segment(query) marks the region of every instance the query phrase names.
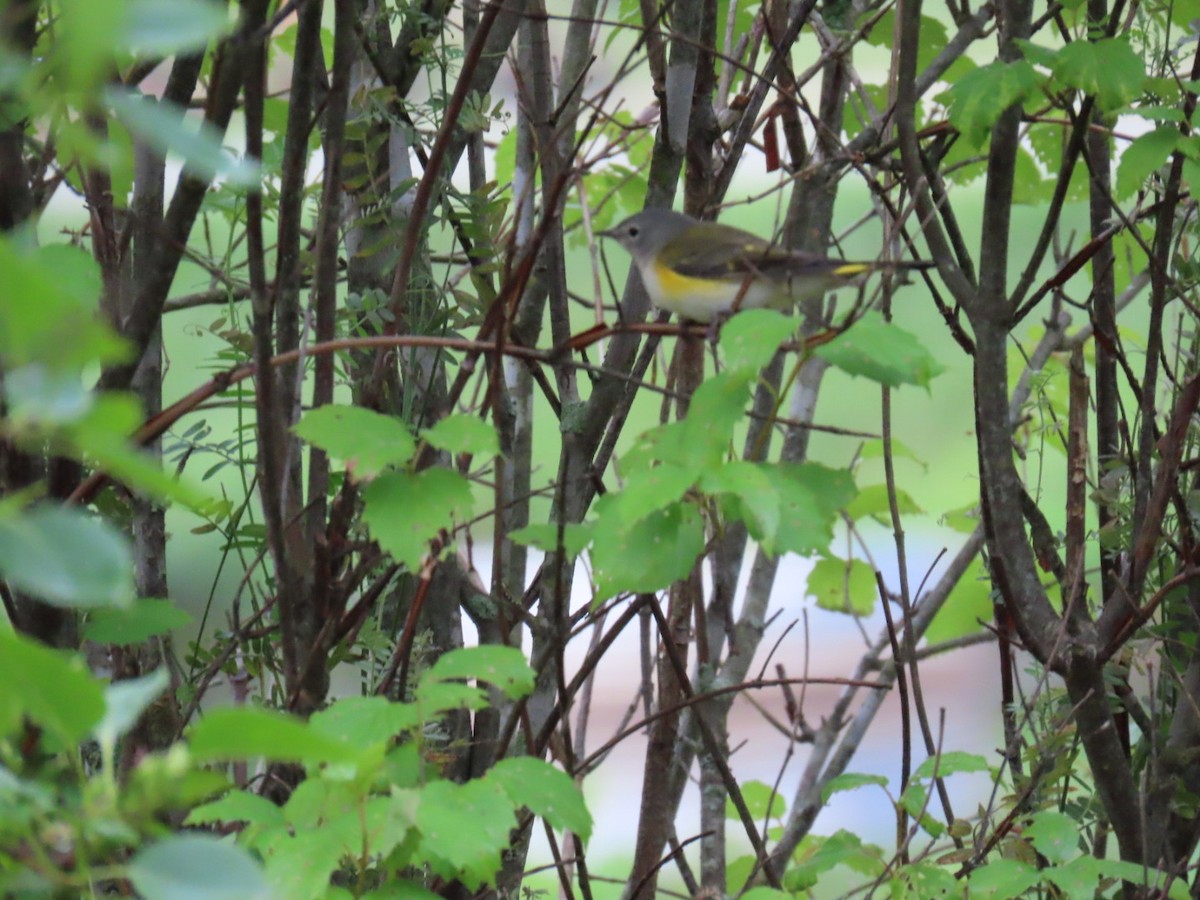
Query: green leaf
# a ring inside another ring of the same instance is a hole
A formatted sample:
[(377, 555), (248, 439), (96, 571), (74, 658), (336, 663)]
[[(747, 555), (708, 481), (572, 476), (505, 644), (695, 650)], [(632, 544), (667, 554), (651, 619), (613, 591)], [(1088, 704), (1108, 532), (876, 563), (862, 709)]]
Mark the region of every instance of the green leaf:
[[(886, 484), (874, 484), (860, 488), (854, 500), (846, 506), (845, 511), (850, 518), (855, 521), (871, 516), (890, 524), (891, 518), (890, 505)], [(902, 489), (896, 488), (897, 505), (901, 514), (920, 514), (925, 511)]]
[(898, 387), (903, 384), (913, 384), (927, 388), (931, 379), (943, 371), (943, 367), (934, 359), (915, 336), (893, 324), (887, 323), (879, 313), (872, 312), (865, 315), (839, 336), (814, 351), (817, 355), (851, 375), (862, 376), (892, 387)]
[(786, 892), (773, 888), (760, 886), (751, 889), (740, 895), (740, 900), (792, 900), (792, 895)]
[(87, 516), (75, 508), (46, 505), (0, 518), (0, 574), (16, 587), (55, 605), (76, 608), (129, 604), (135, 593), (132, 579), (133, 563), (128, 544), (119, 532), (103, 520)]
[(870, 845), (864, 845), (859, 837), (845, 830), (840, 830), (827, 837), (809, 835), (801, 844), (796, 852), (793, 864), (787, 871), (784, 878), (784, 887), (794, 892), (804, 891), (816, 885), (821, 875), (840, 865), (846, 866), (859, 873), (873, 878), (884, 870), (879, 849)]
[(465, 415), (452, 415), (444, 418), (422, 433), (423, 439), (436, 448), (456, 454), (462, 453), (492, 457), (500, 454), (499, 443), (494, 427), (475, 416)]
[(1132, 195), (1152, 173), (1165, 164), (1167, 160), (1179, 145), (1182, 137), (1177, 127), (1170, 125), (1164, 125), (1135, 139), (1121, 154), (1117, 169), (1116, 190), (1118, 199), (1125, 199)]
[(64, 429), (64, 438), (75, 455), (88, 459), (116, 480), (148, 496), (168, 501), (177, 501), (194, 510), (206, 510), (214, 505), (214, 499), (184, 478), (177, 479), (165, 471), (159, 459), (131, 442), (128, 436), (140, 426), (143, 418), (139, 402), (133, 395), (113, 392), (105, 392), (95, 397), (87, 414)]
[(195, 834), (169, 836), (139, 851), (130, 861), (128, 867), (129, 878), (140, 895), (148, 900), (251, 900), (272, 897), (260, 867), (247, 852), (228, 839), (222, 840)]
[(385, 697), (375, 696), (352, 696), (338, 699), (328, 707), (313, 714), (309, 720), (309, 726), (314, 730), (334, 740), (353, 747), (361, 748), (374, 744), (387, 744), (399, 735), (412, 729), (420, 724), (419, 712), (414, 705), (392, 701)]
[(793, 552), (804, 555), (825, 550), (832, 539), (839, 512), (855, 497), (854, 483), (848, 471), (831, 469), (817, 463), (779, 463), (760, 466), (761, 470), (770, 477), (779, 496), (781, 516), (775, 549), (777, 553)]
[(878, 775), (851, 773), (844, 773), (831, 779), (822, 790), (822, 802), (826, 803), (833, 794), (845, 791), (853, 790), (866, 786), (878, 786), (886, 789), (888, 785), (888, 778)]
[(126, 645), (137, 644), (153, 636), (168, 634), (189, 624), (192, 620), (191, 615), (173, 604), (170, 600), (158, 599), (138, 599), (130, 606), (122, 608), (101, 608), (90, 611), (84, 627), (85, 638), (98, 643)]
[(189, 742), (194, 759), (201, 762), (262, 758), (274, 761), (288, 761), (310, 764), (326, 762), (352, 762), (358, 755), (357, 750), (327, 736), (296, 717), (272, 710), (250, 707), (223, 707), (207, 713), (189, 732)]
[(971, 534), (980, 524), (980, 507), (977, 500), (973, 500), (960, 507), (947, 511), (939, 518), (938, 523), (963, 534)]
[(1032, 815), (1030, 824), (1023, 830), (1023, 836), (1032, 843), (1035, 848), (1052, 863), (1064, 862), (1069, 858), (1077, 856), (1080, 852), (1080, 832), (1077, 822), (1068, 815), (1051, 810), (1044, 810)]
[[(742, 799), (751, 816), (757, 820), (764, 820), (769, 814), (772, 819), (781, 820), (786, 812), (786, 799), (771, 786), (755, 779), (741, 784)], [(740, 814), (733, 803), (731, 798), (727, 798), (725, 817), (733, 821), (740, 821)]]
[[(549, 553), (557, 550), (560, 529), (556, 523), (535, 523), (507, 533), (507, 538), (515, 543), (532, 546)], [(569, 558), (575, 558), (583, 551), (591, 540), (594, 529), (590, 524), (568, 523), (562, 527), (562, 539), (565, 552)]]
[(526, 756), (501, 760), (484, 777), (498, 782), (503, 788), (514, 807), (524, 806), (547, 821), (555, 830), (569, 829), (586, 843), (592, 832), (593, 820), (585, 805), (582, 793), (570, 776), (545, 761)]
[(1041, 46), (1029, 40), (1017, 38), (1015, 42), (1026, 59), (1033, 64), (1052, 70), (1057, 60), (1058, 50)]
[[(907, 459), (913, 461), (924, 471), (928, 471), (929, 465), (905, 443), (894, 438), (891, 441), (891, 451), (893, 459)], [(884, 441), (877, 438), (864, 441), (858, 457), (863, 460), (870, 459), (882, 459), (884, 455)]]
[(780, 498), (771, 476), (757, 464), (740, 460), (733, 460), (706, 472), (701, 478), (700, 490), (712, 495), (727, 495), (737, 499), (739, 516), (746, 524), (751, 536), (762, 545), (763, 551), (770, 555), (775, 554), (775, 543), (781, 521)]
[(807, 594), (814, 597), (819, 607), (831, 611), (849, 613), (859, 616), (869, 615), (873, 612), (878, 595), (878, 591), (873, 569), (866, 563), (860, 560), (844, 560), (834, 557), (828, 557), (818, 561), (808, 576)]
[[(1155, 889), (1141, 893), (1145, 896), (1161, 897), (1168, 877), (1164, 872), (1135, 863), (1112, 859), (1100, 859), (1090, 856), (1082, 856), (1060, 866), (1046, 869), (1046, 878), (1072, 897), (1092, 898), (1097, 895), (1097, 888), (1106, 879), (1127, 881), (1136, 886)], [(1187, 900), (1190, 896), (1186, 880), (1176, 876), (1171, 881), (1171, 886), (1165, 895), (1173, 900)]]
[(443, 653), (422, 677), (422, 683), (462, 679), (476, 679), (494, 686), (511, 699), (516, 699), (529, 693), (534, 687), (535, 675), (522, 651), (516, 648), (502, 645), (480, 645), (472, 647), (460, 648)]
[(459, 709), (479, 710), (487, 707), (489, 703), (488, 692), (481, 687), (469, 685), (457, 681), (445, 682), (423, 678), (417, 688), (414, 699), (423, 719), (427, 721), (444, 712)]
[(1101, 111), (1110, 111), (1127, 104), (1139, 96), (1146, 81), (1145, 67), (1142, 57), (1134, 51), (1126, 38), (1106, 38), (1093, 42), (1080, 40), (1072, 41), (1058, 51), (1052, 69), (1054, 77), (1064, 84), (1094, 96)]
[(5, 663), (0, 668), (0, 724), (10, 729), (19, 725), (21, 715), (27, 716), (57, 740), (61, 748), (70, 747), (87, 736), (104, 715), (105, 703), (101, 684), (90, 675), (82, 658), (51, 649), (13, 632), (0, 629), (0, 659)]
[(997, 61), (966, 73), (939, 98), (949, 104), (948, 114), (951, 122), (963, 135), (970, 144), (977, 147), (984, 142), (993, 126), (1005, 110), (1036, 95), (1041, 78), (1028, 61), (1019, 60), (1012, 62)]
[(1010, 900), (1022, 896), (1041, 881), (1041, 875), (1036, 869), (1028, 864), (1015, 859), (993, 858), (984, 865), (971, 872), (968, 880), (970, 897), (992, 898), (990, 900)]
[(362, 407), (329, 404), (309, 411), (292, 429), (298, 436), (337, 459), (343, 460), (354, 477), (364, 479), (372, 478), (389, 465), (401, 465), (409, 461), (415, 452), (416, 442), (405, 424), (396, 418), (384, 415)]
[(932, 778), (936, 769), (937, 777), (945, 777), (958, 773), (990, 772), (990, 768), (985, 758), (979, 755), (958, 751), (948, 751), (937, 757), (927, 758), (914, 772), (914, 778)]
[(980, 631), (984, 624), (993, 619), (993, 609), (990, 578), (977, 557), (956, 584), (942, 609), (938, 612), (925, 635), (928, 644), (935, 644)]
[(225, 7), (202, 0), (130, 0), (127, 5), (123, 26), (117, 38), (117, 46), (138, 53), (162, 56), (170, 56), (182, 51), (201, 50), (210, 42), (228, 32), (230, 24)]
[(1043, 178), (1034, 156), (1024, 146), (1018, 146), (1015, 156), (1013, 203), (1034, 206), (1048, 202), (1052, 196), (1055, 180)]
[(5, 395), (8, 403), (7, 418), (19, 428), (27, 425), (57, 426), (76, 421), (88, 412), (94, 399), (93, 393), (84, 387), (78, 371), (33, 363), (5, 372)]
[(636, 469), (632, 472), (621, 491), (608, 493), (596, 502), (595, 511), (598, 518), (597, 529), (610, 528), (614, 522), (618, 527), (627, 527), (676, 502), (691, 488), (695, 477), (694, 472), (690, 469), (666, 463), (651, 467)]
[(191, 810), (183, 824), (188, 825), (203, 825), (219, 823), (226, 823), (230, 824), (242, 822), (253, 825), (284, 825), (284, 812), (278, 805), (259, 795), (243, 790), (232, 790), (217, 800), (203, 804)]
[(705, 379), (693, 394), (685, 423), (687, 441), (683, 448), (683, 458), (678, 462), (685, 467), (710, 465), (723, 459), (727, 453), (734, 428), (742, 421), (749, 394), (749, 387), (758, 374), (755, 370), (744, 370), (722, 372)]
[(442, 900), (442, 896), (412, 882), (401, 879), (392, 879), (379, 888), (362, 895), (363, 900)]
[(657, 511), (631, 525), (617, 523), (604, 527), (597, 525), (591, 556), (597, 585), (597, 602), (623, 591), (644, 592), (660, 590), (688, 575), (705, 545), (703, 519), (694, 505), (687, 502), (679, 502)]
[(417, 473), (399, 472), (386, 472), (365, 487), (364, 494), (365, 506), (363, 517), (373, 536), (387, 552), (413, 572), (419, 571), (422, 559), (429, 550), (429, 543), (444, 529), (450, 528), (455, 520), (461, 521), (470, 515), (474, 503), (469, 482), (458, 473), (444, 468), (432, 468)]
[(793, 336), (798, 326), (796, 319), (771, 309), (749, 309), (731, 318), (720, 328), (719, 347), (726, 366), (732, 371), (746, 370), (756, 373), (768, 364), (781, 345)]
[(1097, 895), (1097, 889), (1100, 876), (1093, 866), (1088, 864), (1093, 861), (1090, 857), (1072, 860), (1070, 864), (1047, 868), (1044, 872), (1045, 881), (1059, 889), (1055, 892), (1068, 900), (1089, 900)]
[(295, 836), (282, 837), (272, 842), (265, 860), (267, 877), (276, 897), (288, 900), (323, 900), (330, 894), (330, 878), (338, 868), (348, 842), (362, 833), (360, 829), (342, 815), (330, 820), (325, 820), (306, 829), (296, 828)]
[[(920, 38), (917, 45), (917, 73), (923, 72), (945, 47), (948, 41), (948, 34), (945, 26), (940, 20), (928, 15), (920, 15)], [(858, 25), (865, 25), (868, 17), (875, 21), (866, 38), (868, 44), (890, 50), (894, 42), (895, 12), (889, 9), (879, 16), (875, 10), (862, 13)]]
[(186, 124), (183, 109), (165, 101), (148, 98), (136, 92), (113, 88), (105, 90), (105, 99), (115, 115), (137, 140), (141, 140), (162, 156), (174, 154), (182, 158), (187, 169), (205, 181), (220, 177), (232, 185), (255, 190), (260, 188), (262, 176), (258, 163), (247, 157), (237, 158), (223, 148), (220, 135), (211, 125), (201, 122), (197, 128)]
[(112, 746), (135, 725), (142, 714), (169, 686), (170, 679), (166, 668), (160, 668), (149, 674), (138, 678), (122, 680), (108, 685), (104, 692), (106, 709), (103, 718), (94, 731), (101, 745)]
[(425, 857), (434, 872), (446, 878), (459, 878), (472, 892), (492, 881), (501, 863), (501, 851), (508, 846), (509, 831), (517, 824), (512, 802), (506, 797), (500, 786), (485, 778), (459, 785), (447, 780), (432, 781), (422, 789), (416, 823), (421, 834), (420, 854)]

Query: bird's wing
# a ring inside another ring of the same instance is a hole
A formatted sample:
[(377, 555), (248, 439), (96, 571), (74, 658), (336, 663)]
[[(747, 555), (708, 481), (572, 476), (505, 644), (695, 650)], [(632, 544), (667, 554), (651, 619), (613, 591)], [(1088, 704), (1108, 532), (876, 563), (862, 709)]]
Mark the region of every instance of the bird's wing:
[(672, 248), (672, 252), (664, 254), (664, 262), (678, 274), (701, 279), (739, 281), (749, 275), (783, 281), (792, 276), (837, 274), (837, 270), (847, 265), (844, 261), (798, 251), (789, 251), (742, 230), (714, 223), (698, 223), (691, 234), (694, 238), (686, 249)]

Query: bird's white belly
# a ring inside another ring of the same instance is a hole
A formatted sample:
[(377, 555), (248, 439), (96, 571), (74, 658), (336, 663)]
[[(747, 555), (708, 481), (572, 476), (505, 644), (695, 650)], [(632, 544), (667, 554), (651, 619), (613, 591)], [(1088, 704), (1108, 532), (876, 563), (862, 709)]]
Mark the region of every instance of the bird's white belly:
[(717, 316), (730, 312), (740, 294), (741, 299), (737, 309), (749, 309), (770, 306), (781, 308), (790, 305), (792, 301), (784, 285), (762, 279), (753, 280), (742, 294), (742, 284), (723, 281), (703, 280), (671, 273), (662, 278), (655, 266), (639, 267), (644, 285), (651, 300), (659, 308), (702, 323), (710, 322)]

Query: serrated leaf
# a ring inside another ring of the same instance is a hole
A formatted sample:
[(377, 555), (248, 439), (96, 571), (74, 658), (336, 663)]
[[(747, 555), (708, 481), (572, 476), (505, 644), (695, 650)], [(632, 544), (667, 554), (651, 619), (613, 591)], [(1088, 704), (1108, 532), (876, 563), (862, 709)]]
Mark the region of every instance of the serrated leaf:
[(516, 699), (529, 693), (533, 689), (535, 676), (523, 653), (517, 648), (499, 645), (480, 645), (475, 647), (457, 648), (441, 655), (422, 677), (422, 683), (470, 678), (483, 681), (499, 689), (511, 699)]
[(762, 545), (764, 552), (771, 555), (775, 554), (775, 543), (781, 520), (780, 499), (771, 477), (757, 464), (739, 460), (734, 460), (705, 472), (700, 481), (700, 489), (708, 494), (736, 497), (744, 514), (743, 518), (752, 537)]
[(836, 612), (849, 613), (859, 616), (871, 615), (879, 595), (873, 569), (866, 563), (860, 560), (844, 560), (834, 557), (828, 557), (818, 561), (808, 576), (807, 594), (813, 597), (820, 608)]
[[(920, 466), (922, 470), (928, 471), (929, 465), (906, 444), (892, 437), (891, 442), (891, 452), (893, 459), (908, 459)], [(859, 454), (859, 459), (882, 459), (884, 455), (884, 441), (877, 438), (864, 441)]]
[(0, 357), (5, 360), (6, 372), (11, 372), (28, 363), (78, 373), (81, 366), (92, 361), (117, 361), (128, 357), (128, 348), (95, 313), (95, 304), (102, 287), (98, 264), (81, 248), (65, 244), (28, 248), (0, 239), (0, 282), (5, 288), (5, 300), (0, 305)]
[(1126, 199), (1138, 189), (1149, 175), (1165, 164), (1167, 160), (1179, 145), (1182, 135), (1176, 126), (1164, 125), (1137, 138), (1124, 149), (1118, 162), (1116, 184), (1118, 199)]
[(1051, 70), (1056, 63), (1058, 50), (1041, 46), (1029, 40), (1017, 38), (1015, 42), (1026, 59), (1033, 64), (1042, 66)]
[[(786, 799), (771, 786), (761, 781), (752, 780), (743, 783), (740, 787), (743, 802), (752, 817), (757, 820), (763, 820), (769, 815), (772, 819), (781, 820), (787, 812)], [(727, 798), (725, 816), (727, 820), (740, 821), (740, 815), (731, 798)]]
[(101, 745), (112, 746), (134, 726), (146, 708), (169, 687), (170, 679), (166, 668), (160, 668), (149, 674), (138, 678), (122, 680), (108, 685), (105, 690), (105, 715), (95, 729), (95, 734)]
[(990, 580), (982, 564), (977, 557), (971, 564), (952, 590), (949, 597), (930, 625), (925, 636), (926, 642), (931, 645), (980, 631), (993, 617)]
[(1042, 810), (1033, 815), (1030, 824), (1023, 830), (1023, 836), (1044, 856), (1053, 863), (1063, 862), (1070, 858), (1078, 855), (1080, 851), (1080, 833), (1077, 822), (1068, 815), (1051, 810)]
[(593, 824), (592, 818), (586, 807), (581, 791), (572, 779), (565, 773), (542, 760), (526, 756), (501, 760), (484, 776), (500, 784), (514, 806), (523, 806), (542, 817), (557, 830), (569, 829), (586, 842), (591, 835)]
[(459, 785), (444, 779), (431, 782), (422, 790), (416, 819), (421, 836), (420, 854), (426, 859), (433, 870), (444, 877), (460, 879), (473, 891), (492, 881), (501, 863), (501, 852), (508, 845), (509, 831), (517, 824), (513, 806), (499, 785), (483, 778)]
[(259, 189), (262, 176), (259, 165), (248, 157), (237, 158), (223, 148), (220, 133), (207, 123), (189, 124), (185, 118), (185, 110), (166, 101), (150, 99), (136, 92), (110, 87), (104, 92), (105, 99), (115, 115), (136, 139), (144, 142), (162, 156), (173, 154), (183, 158), (186, 167), (205, 181), (221, 177), (230, 184), (250, 189)]
[(615, 522), (618, 528), (622, 525), (629, 526), (654, 512), (664, 509), (679, 500), (692, 487), (695, 477), (692, 469), (666, 463), (650, 467), (635, 469), (629, 477), (621, 491), (607, 493), (594, 505), (598, 521), (597, 529), (609, 529)]
[(429, 551), (429, 543), (440, 531), (469, 516), (474, 502), (469, 483), (459, 473), (443, 468), (432, 468), (417, 473), (391, 472), (382, 474), (364, 489), (365, 506), (363, 519), (383, 549), (414, 572), (419, 570), (423, 556)]
[(887, 323), (880, 314), (873, 312), (867, 314), (836, 338), (815, 350), (817, 355), (851, 375), (862, 376), (892, 387), (910, 383), (928, 389), (929, 381), (944, 370), (915, 336), (893, 324)]
[(961, 751), (948, 751), (937, 757), (926, 758), (914, 773), (914, 778), (932, 778), (936, 770), (937, 777), (945, 777), (958, 773), (988, 772), (990, 770), (986, 759), (982, 756)]
[(670, 458), (672, 462), (686, 469), (700, 469), (719, 462), (726, 456), (735, 426), (742, 421), (749, 396), (749, 387), (756, 377), (756, 370), (741, 370), (721, 372), (705, 379), (693, 394), (684, 426), (685, 437), (678, 459)]
[[(857, 496), (845, 508), (846, 515), (855, 521), (869, 516), (890, 522), (890, 505), (887, 484), (874, 484), (859, 488)], [(904, 489), (896, 488), (896, 498), (900, 514), (920, 514), (924, 511)]]
[(189, 742), (194, 758), (199, 762), (249, 759), (261, 757), (273, 761), (286, 761), (310, 764), (325, 762), (352, 762), (357, 755), (356, 751), (316, 730), (299, 718), (272, 710), (250, 707), (225, 707), (210, 711), (189, 730)]
[(942, 97), (949, 105), (948, 115), (952, 123), (963, 135), (967, 142), (976, 147), (983, 143), (1003, 112), (1014, 105), (1022, 103), (1036, 94), (1040, 78), (1033, 66), (1025, 59), (1012, 62), (997, 61), (964, 74)]
[(129, 0), (125, 8), (123, 27), (118, 31), (117, 45), (137, 53), (164, 56), (170, 56), (182, 51), (199, 50), (229, 30), (229, 19), (224, 6), (200, 0)]
[[(507, 533), (507, 538), (516, 543), (535, 547), (547, 553), (557, 551), (560, 529), (556, 523), (535, 523)], [(591, 524), (566, 523), (561, 530), (562, 540), (565, 552), (569, 558), (575, 558), (583, 551), (591, 540), (594, 528)]]
[(127, 645), (139, 643), (153, 636), (166, 634), (184, 627), (192, 621), (191, 615), (173, 604), (170, 600), (158, 599), (138, 599), (129, 607), (96, 609), (89, 612), (84, 628), (84, 637), (97, 643)]
[(1026, 891), (1040, 883), (1041, 875), (1035, 868), (1019, 860), (1002, 858), (991, 858), (983, 865), (971, 872), (968, 882), (971, 897), (991, 898), (995, 900), (1011, 900), (1025, 895)]
[(219, 823), (235, 823), (244, 822), (248, 824), (267, 825), (281, 825), (285, 822), (283, 811), (278, 805), (259, 795), (243, 790), (231, 790), (221, 798), (201, 805), (191, 810), (183, 824), (188, 825), (201, 825)]
[(732, 371), (748, 370), (756, 373), (768, 364), (781, 345), (793, 336), (798, 326), (796, 319), (770, 309), (750, 309), (730, 318), (721, 328), (719, 342), (722, 357), (728, 369)]
[(0, 574), (13, 585), (54, 605), (72, 608), (85, 608), (112, 605), (129, 605), (134, 595), (132, 554), (124, 537), (104, 520), (87, 516), (75, 508), (46, 505), (0, 518)]
[(111, 392), (104, 392), (96, 396), (87, 413), (64, 429), (63, 436), (74, 455), (87, 458), (113, 478), (139, 492), (166, 501), (177, 501), (194, 510), (203, 511), (213, 507), (215, 499), (183, 477), (176, 478), (164, 469), (160, 459), (132, 443), (128, 436), (140, 426), (143, 418), (140, 404), (134, 395)]
[(168, 836), (135, 853), (128, 865), (129, 878), (140, 895), (148, 900), (254, 900), (272, 896), (260, 867), (246, 851), (232, 842), (198, 834)]
[(793, 552), (804, 555), (825, 550), (832, 539), (839, 513), (855, 496), (854, 483), (848, 471), (832, 469), (816, 463), (779, 463), (762, 465), (760, 469), (771, 479), (779, 498), (781, 514), (775, 549), (777, 553)]
[(346, 462), (348, 471), (361, 478), (372, 478), (389, 465), (407, 463), (415, 452), (416, 442), (405, 424), (399, 420), (361, 407), (329, 404), (309, 411), (293, 428), (296, 434), (309, 443), (324, 450), (331, 456)]
[(455, 454), (462, 453), (491, 457), (500, 454), (499, 443), (494, 426), (474, 416), (466, 415), (452, 415), (444, 418), (422, 433), (422, 438), (436, 448)]
[(50, 733), (60, 746), (56, 749), (71, 747), (88, 734), (104, 714), (105, 703), (101, 684), (89, 674), (82, 658), (51, 649), (13, 632), (0, 629), (0, 687), (0, 725), (8, 728), (17, 727), (23, 714)]
[(1069, 43), (1057, 52), (1052, 69), (1054, 77), (1064, 84), (1094, 96), (1101, 111), (1109, 111), (1124, 105), (1139, 96), (1147, 77), (1142, 57), (1134, 51), (1126, 38), (1105, 38), (1094, 42), (1078, 40)]
[(858, 873), (873, 877), (883, 871), (880, 851), (873, 846), (865, 845), (859, 837), (845, 830), (840, 830), (828, 837), (808, 836), (796, 852), (793, 864), (785, 875), (784, 888), (797, 892), (805, 890), (815, 885), (822, 874), (840, 865), (846, 866)]
[(351, 747), (363, 748), (372, 744), (387, 744), (403, 733), (420, 725), (419, 711), (411, 704), (399, 703), (380, 696), (342, 697), (328, 707), (313, 714), (309, 720), (309, 727), (333, 740), (343, 743)]
[(657, 511), (631, 525), (615, 522), (606, 525), (597, 524), (591, 557), (597, 584), (597, 602), (624, 591), (641, 592), (660, 590), (687, 576), (705, 546), (703, 519), (695, 506), (687, 502), (679, 502)]
[(857, 789), (866, 786), (876, 786), (887, 789), (888, 780), (885, 776), (854, 773), (844, 773), (831, 779), (822, 790), (822, 802), (826, 803), (833, 794)]

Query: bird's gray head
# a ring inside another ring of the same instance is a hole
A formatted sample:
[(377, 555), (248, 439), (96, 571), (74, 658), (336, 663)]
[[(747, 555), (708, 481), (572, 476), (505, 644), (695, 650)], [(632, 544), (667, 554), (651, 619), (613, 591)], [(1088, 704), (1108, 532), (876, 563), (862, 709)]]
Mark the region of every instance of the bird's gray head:
[(671, 210), (651, 208), (629, 217), (612, 229), (600, 233), (615, 240), (640, 264), (653, 260), (664, 245), (686, 231), (696, 223), (691, 217)]

